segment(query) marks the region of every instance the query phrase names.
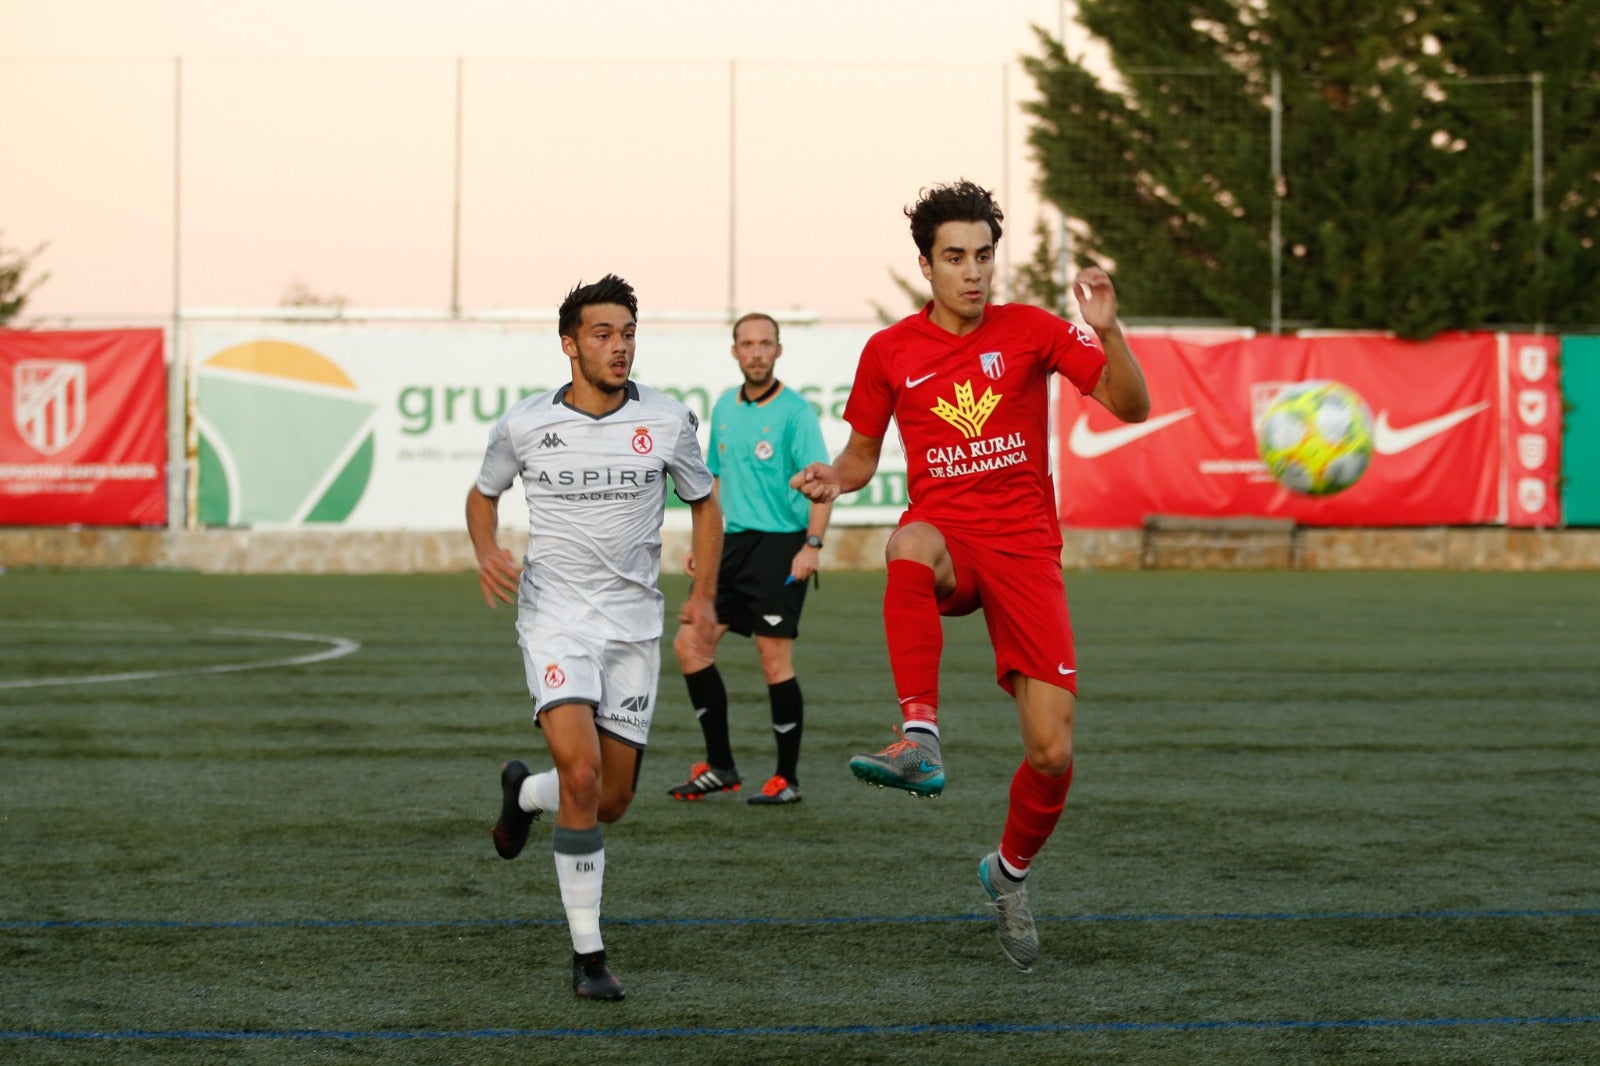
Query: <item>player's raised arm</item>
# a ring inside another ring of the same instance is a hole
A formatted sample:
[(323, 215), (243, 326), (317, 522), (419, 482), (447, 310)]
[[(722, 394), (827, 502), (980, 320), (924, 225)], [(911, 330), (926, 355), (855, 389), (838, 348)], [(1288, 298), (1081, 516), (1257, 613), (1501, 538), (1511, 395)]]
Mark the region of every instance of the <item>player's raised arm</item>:
[(876, 472), (881, 455), (882, 439), (869, 437), (853, 430), (847, 444), (832, 464), (812, 463), (801, 470), (790, 480), (790, 485), (813, 503), (831, 503), (841, 495), (858, 490), (868, 483)]
[(1116, 416), (1126, 422), (1142, 422), (1148, 417), (1150, 406), (1149, 394), (1142, 371), (1127, 342), (1117, 318), (1117, 305), (1114, 287), (1109, 276), (1099, 268), (1092, 267), (1078, 273), (1073, 286), (1084, 321), (1098, 336), (1107, 359), (1105, 370), (1091, 395)]

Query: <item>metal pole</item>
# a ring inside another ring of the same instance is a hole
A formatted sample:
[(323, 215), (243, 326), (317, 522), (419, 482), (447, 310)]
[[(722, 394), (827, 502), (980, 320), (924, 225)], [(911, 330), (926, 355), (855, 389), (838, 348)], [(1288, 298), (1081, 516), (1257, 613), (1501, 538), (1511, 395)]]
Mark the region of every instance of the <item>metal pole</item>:
[(172, 246), (172, 319), (169, 333), (167, 394), (168, 414), (167, 526), (169, 530), (185, 527), (188, 514), (187, 436), (187, 367), (181, 339), (182, 331), (181, 254), (182, 120), (183, 74), (181, 56), (173, 59), (173, 150), (172, 207), (173, 217)]
[(728, 74), (728, 259), (727, 296), (728, 317), (730, 324), (738, 314), (737, 294), (737, 122), (737, 61), (730, 59)]
[(460, 265), (463, 138), (463, 111), (464, 63), (462, 57), (457, 57), (455, 64), (454, 166), (450, 313), (452, 318), (459, 317), (461, 309), (460, 302)]
[[(1072, 254), (1068, 215), (1064, 205), (1060, 208), (1059, 229), (1059, 267), (1061, 274), (1060, 292), (1058, 312), (1063, 316), (1067, 315), (1071, 306), (1070, 296), (1072, 284), (1071, 268), (1072, 262)], [(1066, 25), (1065, 0), (1058, 0), (1058, 43), (1064, 54), (1065, 31)]]
[(1536, 330), (1543, 332), (1544, 303), (1542, 292), (1544, 260), (1542, 225), (1544, 213), (1543, 186), (1544, 182), (1543, 79), (1542, 72), (1534, 72), (1531, 77), (1532, 85), (1531, 115), (1532, 167), (1532, 210), (1534, 249), (1534, 270), (1535, 292), (1541, 294), (1536, 311)]
[(1280, 335), (1282, 328), (1282, 202), (1286, 194), (1282, 165), (1282, 95), (1281, 72), (1275, 67), (1271, 75), (1270, 140), (1270, 163), (1272, 187), (1270, 234), (1271, 280), (1271, 334)]
[[(1002, 192), (1007, 205), (1012, 204), (1010, 181), (1010, 120), (1009, 62), (1001, 65), (1001, 91), (1002, 99), (1001, 132), (1002, 152), (1001, 156)], [(1002, 253), (1002, 283), (1000, 287), (1002, 299), (1009, 300), (1011, 296), (1011, 280), (1014, 276), (1010, 251), (1012, 242), (1007, 242)]]

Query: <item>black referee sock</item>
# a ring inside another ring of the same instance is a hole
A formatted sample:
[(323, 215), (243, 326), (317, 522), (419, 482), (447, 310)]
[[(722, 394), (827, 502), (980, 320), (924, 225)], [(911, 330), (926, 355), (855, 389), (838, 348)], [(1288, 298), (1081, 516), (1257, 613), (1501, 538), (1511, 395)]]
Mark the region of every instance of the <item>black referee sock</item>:
[(803, 699), (797, 677), (768, 686), (772, 720), (778, 753), (777, 772), (793, 785), (798, 785), (797, 766), (803, 729)]
[(705, 740), (708, 765), (715, 769), (735, 769), (735, 764), (731, 749), (728, 724), (728, 701), (725, 686), (717, 668), (714, 664), (702, 670), (685, 676), (687, 691)]

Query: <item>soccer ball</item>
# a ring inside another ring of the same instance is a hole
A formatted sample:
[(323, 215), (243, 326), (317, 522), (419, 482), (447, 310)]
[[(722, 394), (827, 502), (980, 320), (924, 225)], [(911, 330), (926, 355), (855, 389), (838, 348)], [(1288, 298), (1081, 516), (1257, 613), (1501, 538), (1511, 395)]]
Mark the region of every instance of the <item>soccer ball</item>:
[(1286, 389), (1270, 403), (1257, 425), (1258, 454), (1276, 480), (1290, 490), (1314, 497), (1338, 493), (1356, 483), (1367, 469), (1373, 452), (1372, 419), (1367, 403), (1349, 387), (1334, 381), (1304, 381)]

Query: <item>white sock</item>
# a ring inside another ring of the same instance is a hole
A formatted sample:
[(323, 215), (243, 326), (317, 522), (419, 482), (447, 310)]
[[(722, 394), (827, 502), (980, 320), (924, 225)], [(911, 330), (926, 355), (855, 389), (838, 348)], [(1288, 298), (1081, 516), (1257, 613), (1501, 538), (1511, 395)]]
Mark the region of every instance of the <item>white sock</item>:
[(529, 775), (522, 783), (518, 798), (518, 804), (525, 812), (544, 811), (556, 812), (559, 808), (559, 782), (556, 770), (553, 768), (538, 774)]
[(605, 858), (599, 827), (589, 830), (569, 830), (557, 827), (555, 834), (555, 862), (562, 901), (566, 912), (574, 952), (589, 953), (602, 950), (603, 943), (600, 931), (600, 914)]

